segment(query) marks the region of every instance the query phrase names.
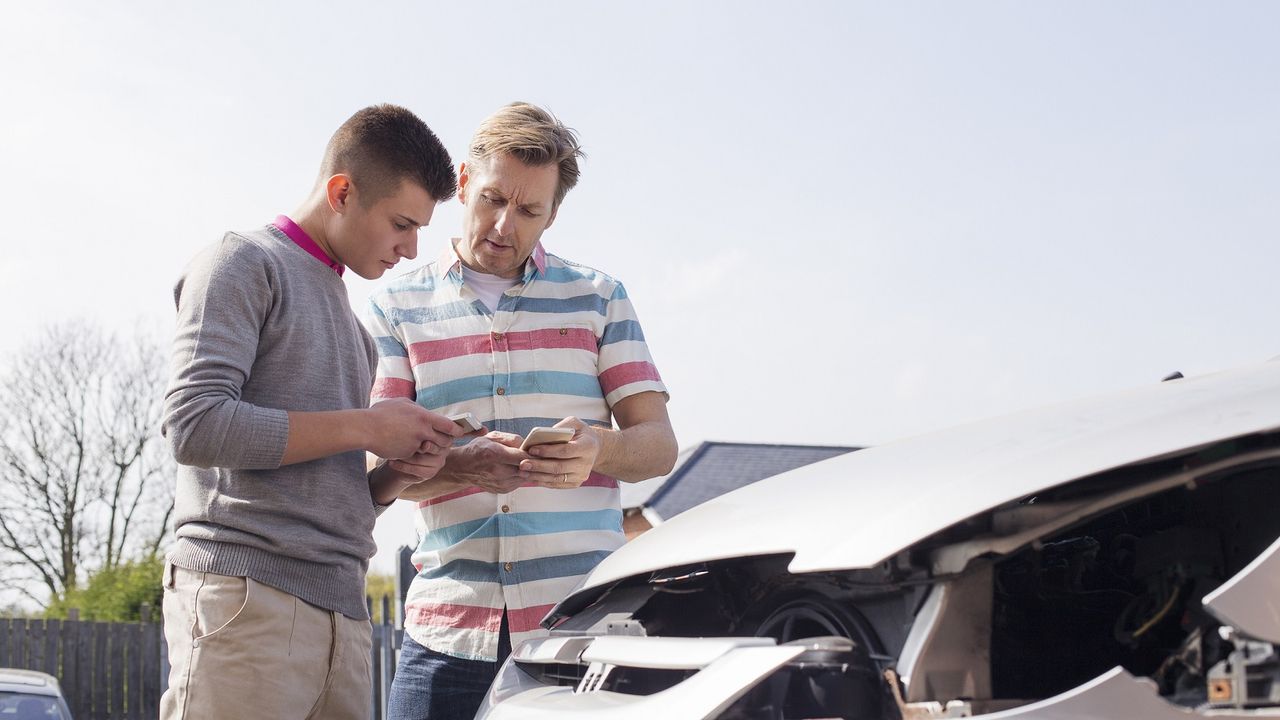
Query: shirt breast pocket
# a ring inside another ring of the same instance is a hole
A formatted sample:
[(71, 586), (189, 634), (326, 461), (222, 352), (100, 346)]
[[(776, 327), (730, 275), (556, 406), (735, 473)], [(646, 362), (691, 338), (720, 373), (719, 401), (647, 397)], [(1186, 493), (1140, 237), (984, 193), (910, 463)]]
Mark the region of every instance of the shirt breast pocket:
[(601, 397), (598, 376), (599, 344), (593, 325), (583, 323), (561, 323), (531, 333), (534, 370), (534, 385), (537, 392), (545, 394), (561, 394), (590, 397)]

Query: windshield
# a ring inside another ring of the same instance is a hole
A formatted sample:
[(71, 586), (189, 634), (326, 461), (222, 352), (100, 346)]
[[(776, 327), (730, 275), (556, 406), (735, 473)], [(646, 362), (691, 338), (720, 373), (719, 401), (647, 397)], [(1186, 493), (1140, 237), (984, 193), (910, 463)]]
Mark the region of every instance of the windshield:
[(0, 692), (0, 720), (71, 720), (69, 713), (64, 712), (63, 705), (57, 697), (24, 693), (8, 692)]

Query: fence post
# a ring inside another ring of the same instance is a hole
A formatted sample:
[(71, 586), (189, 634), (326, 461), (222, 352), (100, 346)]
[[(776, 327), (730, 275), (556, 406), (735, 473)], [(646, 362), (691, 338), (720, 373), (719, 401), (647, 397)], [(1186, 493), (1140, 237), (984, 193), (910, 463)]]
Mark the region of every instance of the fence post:
[(12, 621), (12, 634), (9, 663), (11, 667), (23, 667), (27, 660), (25, 651), (27, 634), (28, 620), (24, 618), (17, 618)]
[(45, 619), (44, 624), (44, 644), (43, 655), (44, 659), (43, 667), (38, 669), (55, 677), (61, 677), (59, 658), (60, 643), (63, 623), (57, 619)]
[(92, 661), (90, 666), (92, 670), (92, 716), (108, 716), (107, 675), (107, 664), (108, 626), (104, 623), (94, 622), (90, 625), (93, 629)]
[(110, 698), (111, 718), (124, 718), (125, 701), (125, 687), (129, 677), (124, 638), (125, 625), (121, 623), (109, 623), (110, 657), (117, 659), (110, 667)]
[(166, 652), (160, 631), (161, 627), (158, 623), (145, 622), (142, 629), (142, 670), (143, 702), (140, 717), (149, 719), (159, 717), (159, 701), (162, 691), (161, 667), (160, 656)]
[(79, 683), (78, 662), (78, 647), (77, 640), (79, 632), (78, 610), (73, 608), (68, 610), (67, 618), (62, 624), (61, 651), (61, 666), (60, 683), (74, 717), (80, 716), (77, 699), (75, 693)]
[(123, 627), (127, 642), (128, 657), (127, 664), (125, 699), (127, 707), (127, 717), (145, 720), (141, 710), (143, 703), (143, 685), (144, 669), (142, 645), (142, 637), (143, 625), (139, 623), (129, 623)]
[(90, 622), (80, 622), (77, 641), (77, 673), (79, 678), (76, 704), (75, 717), (88, 717), (92, 715), (93, 703), (92, 691), (95, 679), (93, 657), (96, 635), (94, 624)]
[(13, 621), (8, 618), (0, 618), (0, 667), (11, 667), (16, 664), (10, 662), (10, 637), (12, 630)]

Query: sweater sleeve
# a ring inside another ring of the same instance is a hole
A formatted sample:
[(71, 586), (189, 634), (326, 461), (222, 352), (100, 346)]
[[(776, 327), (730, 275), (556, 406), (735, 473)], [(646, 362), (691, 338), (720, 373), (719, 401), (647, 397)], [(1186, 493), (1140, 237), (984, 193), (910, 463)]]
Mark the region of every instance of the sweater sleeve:
[(280, 466), (288, 439), (288, 415), (284, 409), (261, 407), (241, 400), (242, 388), (249, 377), (259, 349), (259, 333), (273, 304), (272, 271), (266, 253), (246, 240), (230, 233), (219, 243), (194, 260), (175, 287), (177, 318), (169, 385), (166, 395), (162, 430), (179, 464), (242, 469), (268, 469)]

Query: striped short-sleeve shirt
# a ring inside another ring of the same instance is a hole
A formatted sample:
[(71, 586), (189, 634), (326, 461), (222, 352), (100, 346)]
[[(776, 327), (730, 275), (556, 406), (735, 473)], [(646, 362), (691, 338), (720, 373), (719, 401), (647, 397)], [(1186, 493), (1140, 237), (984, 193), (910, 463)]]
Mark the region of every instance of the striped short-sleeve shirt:
[[(372, 298), (369, 326), (381, 353), (372, 400), (407, 396), (430, 410), (445, 414), (470, 412), (490, 429), (525, 436), (532, 427), (550, 426), (570, 415), (602, 428), (612, 425), (610, 408), (621, 399), (642, 392), (666, 392), (622, 284), (607, 275), (551, 255), (537, 245), (519, 282), (502, 296), (492, 313), (463, 281), (460, 261), (452, 247), (436, 262), (396, 279)], [(618, 482), (595, 472), (579, 489), (562, 490), (526, 485), (501, 495), (471, 488), (419, 503), (417, 526), (420, 540), (412, 559), (418, 573), (406, 597), (405, 629), (415, 641), (438, 652), (469, 659), (496, 660), (499, 628), (505, 607), (513, 645), (545, 633), (538, 625), (550, 608), (573, 589), (581, 577), (623, 542)]]

